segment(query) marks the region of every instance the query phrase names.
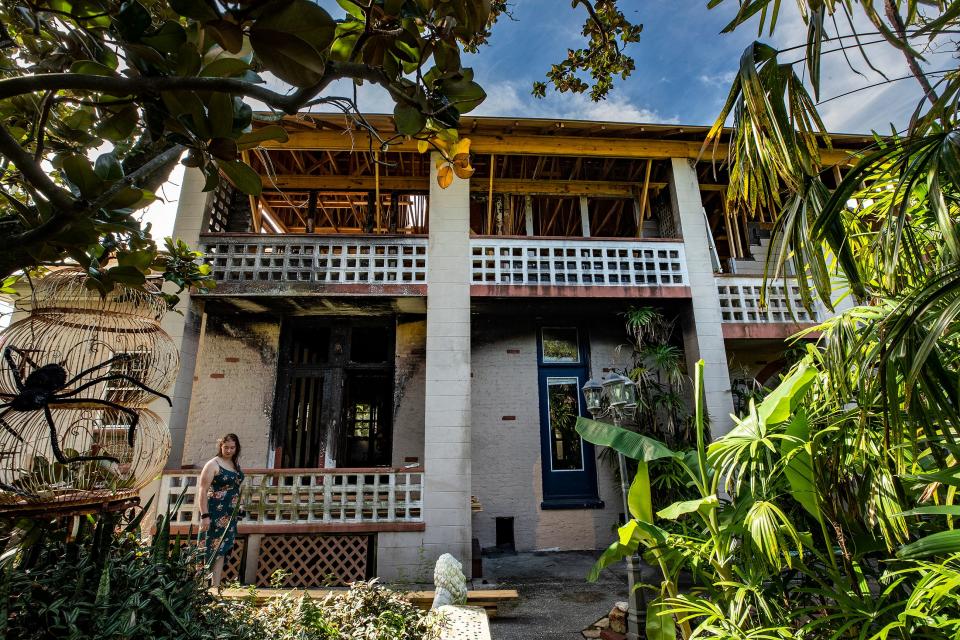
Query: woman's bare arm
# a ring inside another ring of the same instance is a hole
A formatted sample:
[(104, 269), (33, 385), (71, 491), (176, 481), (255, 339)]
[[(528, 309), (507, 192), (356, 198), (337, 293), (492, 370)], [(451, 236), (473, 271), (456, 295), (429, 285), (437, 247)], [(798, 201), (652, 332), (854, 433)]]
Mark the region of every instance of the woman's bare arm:
[[(215, 460), (210, 460), (204, 466), (202, 470), (198, 481), (197, 496), (197, 501), (200, 514), (208, 513), (208, 493), (211, 487), (213, 479), (216, 475), (215, 464)], [(201, 529), (205, 529), (209, 522), (209, 518), (201, 518), (200, 523)]]

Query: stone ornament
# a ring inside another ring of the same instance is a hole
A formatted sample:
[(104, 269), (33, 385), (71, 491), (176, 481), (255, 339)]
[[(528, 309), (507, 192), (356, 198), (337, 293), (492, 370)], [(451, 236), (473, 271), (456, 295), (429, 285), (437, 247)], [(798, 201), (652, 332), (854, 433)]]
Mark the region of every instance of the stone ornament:
[(437, 560), (434, 572), (435, 595), (431, 609), (435, 609), (445, 605), (464, 605), (467, 600), (467, 592), (466, 579), (460, 562), (449, 553), (444, 553)]

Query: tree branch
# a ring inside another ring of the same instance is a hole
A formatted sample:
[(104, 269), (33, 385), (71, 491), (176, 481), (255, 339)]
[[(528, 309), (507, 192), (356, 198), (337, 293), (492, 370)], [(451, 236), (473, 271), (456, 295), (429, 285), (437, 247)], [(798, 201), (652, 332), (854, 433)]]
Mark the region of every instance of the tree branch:
[(938, 97), (926, 76), (921, 69), (915, 57), (911, 52), (907, 41), (906, 28), (902, 19), (897, 9), (892, 0), (885, 0), (884, 4), (886, 16), (891, 22), (898, 36), (906, 46), (900, 50), (902, 50), (911, 73), (915, 76), (923, 89), (928, 100), (935, 107)]
[(146, 94), (177, 90), (222, 92), (254, 98), (292, 115), (334, 81), (343, 78), (362, 79), (384, 87), (395, 97), (409, 102), (409, 98), (393, 87), (388, 76), (380, 69), (364, 64), (341, 62), (328, 62), (323, 77), (315, 85), (284, 95), (247, 81), (230, 78), (198, 77), (141, 77), (133, 78), (67, 73), (36, 74), (0, 80), (0, 100), (40, 91), (57, 90), (91, 91), (111, 94), (120, 96)]
[(46, 173), (9, 133), (6, 128), (0, 125), (0, 153), (8, 158), (21, 172), (28, 184), (32, 186), (41, 194), (57, 209), (64, 211), (73, 211), (77, 209), (78, 201), (68, 192), (55, 184)]

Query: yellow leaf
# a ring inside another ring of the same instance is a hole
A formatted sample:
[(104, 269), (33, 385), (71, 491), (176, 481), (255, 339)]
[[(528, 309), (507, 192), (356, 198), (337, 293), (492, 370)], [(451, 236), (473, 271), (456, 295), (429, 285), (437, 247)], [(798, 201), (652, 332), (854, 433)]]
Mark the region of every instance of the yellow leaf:
[(433, 137), (432, 141), (435, 146), (443, 155), (447, 155), (450, 149), (450, 145), (447, 141), (442, 138), (438, 137)]
[(418, 140), (417, 146), (418, 152), (422, 154), (427, 152), (430, 146), (428, 140)]
[(469, 154), (462, 153), (454, 156), (453, 161), (452, 161), (455, 166), (466, 167), (470, 165), (469, 158)]
[(469, 150), (471, 142), (470, 138), (462, 138), (455, 146), (454, 151), (454, 155), (457, 156), (464, 154), (469, 154)]
[(453, 171), (456, 176), (462, 179), (468, 179), (475, 173), (475, 169), (468, 163), (464, 165), (454, 164), (453, 167)]
[(437, 179), (439, 186), (444, 190), (452, 184), (454, 175), (450, 166), (445, 166), (440, 168), (437, 174)]

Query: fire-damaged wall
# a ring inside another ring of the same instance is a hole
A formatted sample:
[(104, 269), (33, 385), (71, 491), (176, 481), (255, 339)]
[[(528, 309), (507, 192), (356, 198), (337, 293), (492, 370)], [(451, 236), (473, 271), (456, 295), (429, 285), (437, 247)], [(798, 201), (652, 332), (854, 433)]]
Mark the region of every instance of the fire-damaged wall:
[(399, 467), (415, 463), (422, 464), (424, 452), (424, 395), (425, 373), (426, 321), (423, 317), (410, 318), (401, 316), (398, 320), (396, 328), (396, 337), (392, 466)]
[[(472, 335), (472, 488), (483, 510), (473, 515), (473, 534), (485, 549), (496, 544), (497, 518), (512, 518), (515, 547), (518, 551), (556, 548), (566, 550), (598, 549), (609, 545), (612, 529), (622, 508), (619, 490), (613, 480), (611, 466), (603, 460), (597, 459), (597, 483), (603, 508), (541, 510), (543, 491), (541, 471), (540, 416), (538, 387), (537, 338), (538, 320), (532, 317), (474, 316)], [(604, 369), (615, 365), (622, 369), (625, 363), (616, 362), (616, 346), (623, 341), (622, 324), (615, 318), (606, 325), (593, 320), (590, 332), (591, 376), (600, 377)], [(552, 317), (549, 324), (558, 326)]]
[(269, 437), (275, 390), (280, 329), (279, 320), (275, 318), (237, 315), (223, 316), (207, 312), (199, 347), (182, 461), (183, 465), (201, 465), (216, 453), (216, 440), (227, 432), (237, 433), (242, 445), (242, 465), (252, 468), (268, 467)]

